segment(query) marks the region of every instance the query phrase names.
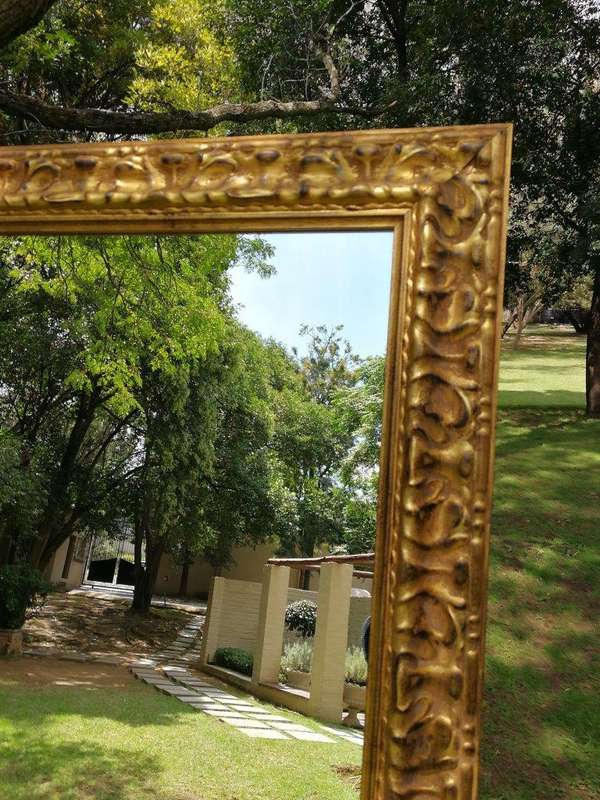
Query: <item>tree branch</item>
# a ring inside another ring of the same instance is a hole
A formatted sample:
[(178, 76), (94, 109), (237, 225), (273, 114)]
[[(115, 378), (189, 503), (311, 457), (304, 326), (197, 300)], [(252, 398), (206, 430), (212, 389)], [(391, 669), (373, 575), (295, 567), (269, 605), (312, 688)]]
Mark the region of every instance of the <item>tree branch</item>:
[(7, 46), (16, 38), (38, 24), (57, 0), (0, 0), (0, 48)]
[(312, 115), (325, 112), (372, 117), (383, 113), (383, 108), (359, 108), (337, 105), (334, 90), (340, 87), (335, 82), (327, 96), (316, 100), (287, 102), (271, 100), (240, 104), (223, 103), (201, 111), (140, 112), (136, 111), (113, 111), (89, 108), (73, 108), (53, 106), (24, 95), (0, 92), (0, 109), (11, 115), (17, 115), (31, 119), (50, 129), (70, 131), (84, 131), (111, 134), (151, 134), (181, 131), (207, 131), (223, 122), (243, 123), (269, 118), (287, 118)]
[(407, 76), (408, 65), (407, 44), (407, 37), (408, 33), (406, 19), (408, 0), (377, 0), (377, 4), (385, 24), (389, 31), (393, 40), (397, 58), (400, 77), (405, 80)]

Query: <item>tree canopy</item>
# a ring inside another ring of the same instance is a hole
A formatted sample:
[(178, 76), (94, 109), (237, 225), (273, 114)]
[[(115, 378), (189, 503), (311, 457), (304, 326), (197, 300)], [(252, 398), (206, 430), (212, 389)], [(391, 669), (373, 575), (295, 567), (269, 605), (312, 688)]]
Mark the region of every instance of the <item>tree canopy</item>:
[[(598, 261), (598, 184), (600, 165), (600, 17), (595, 0), (460, 0), (217, 0), (141, 0), (137, 4), (99, 0), (93, 4), (32, 0), (0, 2), (1, 78), (0, 103), (6, 143), (160, 135), (230, 133), (458, 124), (515, 121), (509, 266), (523, 264), (524, 253), (537, 253), (533, 281), (518, 297), (535, 296), (535, 277), (541, 268), (565, 291), (588, 274), (592, 282), (587, 326), (588, 344), (588, 413), (600, 415), (600, 267)], [(543, 245), (551, 228), (554, 246), (551, 252)], [(515, 309), (514, 293), (506, 297)]]
[(260, 238), (228, 235), (26, 237), (2, 240), (2, 316), (0, 320), (0, 458), (7, 474), (0, 498), (0, 556), (10, 561), (26, 560), (43, 569), (57, 550), (74, 532), (119, 537), (129, 530), (135, 540), (136, 582), (134, 605), (141, 612), (148, 607), (162, 556), (170, 552), (182, 565), (201, 555), (218, 571), (229, 564), (233, 547), (275, 539), (286, 554), (310, 555), (322, 543), (344, 544), (351, 549), (374, 541), (383, 359), (363, 363), (354, 355), (340, 328), (303, 328), (307, 352), (290, 351), (240, 325), (231, 294), (231, 269), (247, 268), (269, 277), (271, 248)]
[[(199, 237), (31, 237), (3, 241), (2, 285), (0, 417), (7, 461), (20, 466), (12, 489), (16, 493), (24, 480), (32, 484), (38, 504), (27, 517), (34, 539), (31, 560), (43, 566), (57, 548), (77, 527), (110, 523), (108, 518), (99, 522), (98, 515), (115, 506), (105, 502), (127, 474), (139, 471), (139, 450), (132, 432), (140, 417), (148, 411), (148, 383), (153, 381), (174, 398), (179, 390), (187, 392), (194, 369), (221, 356), (228, 342), (230, 319), (227, 270), (241, 259), (251, 266), (261, 268), (267, 251), (260, 240), (218, 235)], [(5, 549), (25, 540), (26, 529), (4, 518)]]

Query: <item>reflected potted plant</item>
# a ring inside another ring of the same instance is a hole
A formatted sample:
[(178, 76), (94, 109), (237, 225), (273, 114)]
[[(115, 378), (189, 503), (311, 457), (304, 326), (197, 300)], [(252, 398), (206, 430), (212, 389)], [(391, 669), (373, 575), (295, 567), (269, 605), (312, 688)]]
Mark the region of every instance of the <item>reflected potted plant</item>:
[(312, 640), (315, 634), (318, 607), (315, 602), (308, 600), (301, 600), (292, 603), (287, 607), (285, 615), (285, 627), (291, 633), (299, 637), (298, 641), (288, 643), (285, 647), (281, 663), (282, 681), (291, 687), (309, 691), (310, 686), (310, 675), (313, 649)]
[(366, 703), (366, 688), (368, 669), (367, 662), (363, 650), (358, 647), (352, 647), (346, 652), (345, 669), (344, 701), (345, 707), (359, 711), (364, 711)]
[(308, 691), (310, 688), (312, 654), (313, 652), (312, 642), (307, 640), (302, 640), (297, 642), (287, 643), (285, 646), (281, 662), (281, 671), (280, 680), (289, 686)]
[(22, 564), (10, 564), (0, 567), (0, 655), (21, 655), (23, 650), (23, 634), (22, 629), (27, 617), (28, 608), (41, 604), (52, 587), (43, 577), (40, 572), (29, 565)]

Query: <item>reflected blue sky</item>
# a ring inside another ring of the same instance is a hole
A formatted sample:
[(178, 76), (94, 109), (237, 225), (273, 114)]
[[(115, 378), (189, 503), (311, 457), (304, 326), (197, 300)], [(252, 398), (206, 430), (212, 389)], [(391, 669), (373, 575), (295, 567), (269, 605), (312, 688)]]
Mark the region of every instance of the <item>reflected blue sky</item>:
[(392, 249), (392, 233), (383, 231), (369, 232), (303, 233), (270, 234), (263, 237), (276, 248), (272, 261), (278, 273), (266, 279), (238, 268), (233, 271), (232, 291), (241, 321), (264, 336), (270, 336), (290, 347), (295, 346), (303, 353), (305, 349), (299, 330), (302, 324), (332, 326), (342, 324), (344, 336), (349, 340), (355, 352), (361, 356), (384, 354), (386, 340)]

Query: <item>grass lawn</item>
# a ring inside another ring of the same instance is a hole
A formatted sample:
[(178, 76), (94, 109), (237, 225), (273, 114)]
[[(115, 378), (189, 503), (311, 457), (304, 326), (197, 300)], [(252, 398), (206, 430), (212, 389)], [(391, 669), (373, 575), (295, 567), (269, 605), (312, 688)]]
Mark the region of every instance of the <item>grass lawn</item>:
[(499, 403), (502, 408), (526, 407), (531, 408), (567, 407), (581, 409), (585, 407), (585, 337), (577, 336), (572, 328), (565, 326), (532, 325), (526, 329), (526, 334), (522, 340), (522, 345), (517, 351), (512, 348), (512, 338), (508, 337), (503, 346), (499, 392)]
[(509, 344), (503, 353), (494, 501), (483, 756), (482, 800), (591, 800), (600, 796), (600, 421), (586, 420), (581, 410), (584, 400), (584, 339), (564, 332), (557, 336), (548, 328), (535, 326), (524, 340), (522, 349), (513, 353)]
[[(34, 686), (3, 679), (0, 671), (0, 800), (257, 800), (356, 800), (355, 788), (336, 770), (347, 771), (360, 763), (361, 747), (348, 743), (322, 744), (291, 740), (275, 741), (251, 739), (207, 715), (187, 709), (183, 704), (125, 676), (127, 689), (104, 686)], [(304, 717), (284, 712), (290, 719), (319, 729)], [(93, 669), (91, 664), (78, 669)], [(106, 673), (118, 668), (103, 668)], [(122, 667), (117, 673), (126, 676)]]

